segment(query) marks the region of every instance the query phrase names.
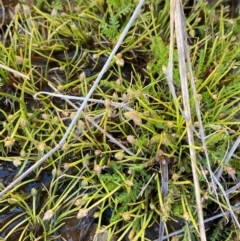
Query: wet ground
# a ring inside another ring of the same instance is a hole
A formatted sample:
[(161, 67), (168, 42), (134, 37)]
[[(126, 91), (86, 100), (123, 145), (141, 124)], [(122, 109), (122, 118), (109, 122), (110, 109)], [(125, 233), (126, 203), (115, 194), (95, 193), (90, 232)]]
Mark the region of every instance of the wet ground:
[[(70, 241), (90, 241), (94, 240), (96, 233), (97, 223), (97, 219), (93, 219), (93, 213), (98, 209), (94, 207), (89, 213), (87, 217), (80, 220), (74, 216), (66, 220), (64, 226), (57, 230), (55, 234), (57, 238), (58, 235), (62, 237), (54, 239), (57, 241), (65, 240)], [(42, 188), (43, 186), (48, 187), (52, 179), (52, 171), (45, 170), (40, 174), (36, 180), (35, 174), (30, 174), (24, 181), (31, 180), (31, 182), (25, 185), (21, 190), (22, 195), (30, 195), (33, 187), (38, 191), (38, 201), (35, 208), (38, 210), (43, 206), (45, 202), (44, 200), (47, 194)], [(0, 209), (5, 211), (0, 213), (0, 230), (5, 225), (12, 219), (18, 216), (15, 221), (4, 230), (0, 232), (0, 238), (4, 238), (5, 234), (9, 232), (13, 226), (17, 225), (21, 222), (26, 218), (26, 214), (21, 207), (15, 207), (13, 210), (9, 209), (5, 209), (4, 206), (0, 204)], [(10, 162), (5, 162), (1, 161), (0, 166), (0, 183), (6, 187), (17, 175), (21, 168), (16, 167)], [(15, 233), (9, 237), (7, 241), (17, 241), (19, 233)], [(106, 241), (106, 232), (102, 232), (99, 236), (97, 240), (102, 241)], [(36, 235), (42, 232), (37, 225), (33, 228)], [(62, 189), (64, 189), (66, 185), (62, 185)], [(28, 202), (30, 209), (32, 204)], [(30, 167), (28, 164), (25, 168), (26, 169)], [(61, 193), (61, 190), (58, 191)]]

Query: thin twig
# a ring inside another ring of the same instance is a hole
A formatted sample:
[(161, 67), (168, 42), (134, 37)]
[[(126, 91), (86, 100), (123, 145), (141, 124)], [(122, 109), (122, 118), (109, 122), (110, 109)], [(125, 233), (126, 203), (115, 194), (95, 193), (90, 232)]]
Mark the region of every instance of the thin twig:
[(194, 186), (196, 201), (197, 210), (199, 222), (199, 229), (200, 237), (201, 241), (207, 241), (206, 236), (204, 222), (200, 191), (200, 187), (197, 169), (196, 152), (194, 148), (195, 145), (194, 140), (193, 132), (191, 128), (192, 122), (190, 102), (188, 90), (187, 74), (186, 61), (186, 55), (185, 48), (187, 48), (187, 41), (185, 31), (186, 31), (184, 18), (182, 6), (180, 0), (175, 1), (176, 7), (174, 18), (175, 20), (175, 28), (177, 45), (179, 64), (179, 70), (181, 83), (182, 95), (186, 124), (188, 141), (191, 160), (192, 172), (193, 176)]
[[(229, 161), (238, 147), (239, 147), (240, 143), (240, 136), (238, 136), (238, 137), (234, 143), (232, 147), (224, 160), (224, 163), (227, 164), (229, 163)], [(215, 173), (217, 179), (219, 179), (222, 174), (222, 170), (221, 168), (216, 171), (215, 170), (216, 175)]]
[(149, 180), (148, 181), (141, 189), (141, 191), (137, 197), (137, 199), (140, 197), (142, 197), (146, 189), (149, 185), (153, 178), (155, 177), (156, 173), (153, 173)]
[[(226, 216), (230, 214), (230, 212), (228, 211), (221, 213), (209, 218), (205, 219), (204, 222), (205, 224), (209, 222), (211, 222), (215, 220), (224, 216)], [(179, 235), (184, 232), (185, 232), (185, 229), (182, 229), (178, 230), (169, 234), (164, 236), (163, 239), (164, 240), (168, 239), (174, 236)], [(233, 210), (236, 212), (240, 210), (240, 207), (237, 207), (237, 208)], [(194, 228), (194, 226), (192, 225), (190, 226), (188, 227), (190, 228)], [(157, 238), (156, 240), (152, 240), (155, 241), (159, 241)]]
[[(232, 193), (236, 190), (240, 188), (240, 182), (238, 183), (234, 186), (230, 188), (225, 191), (227, 195), (231, 194)], [(239, 193), (239, 190), (238, 191)]]
[[(55, 97), (57, 97), (65, 99), (65, 100), (68, 99), (83, 101), (87, 98), (86, 97), (82, 97), (66, 95), (53, 93), (42, 91), (40, 91), (34, 95), (35, 100), (36, 99), (38, 95), (43, 94)], [(122, 108), (131, 111), (134, 109), (132, 108), (131, 108), (126, 104), (125, 103), (111, 102), (111, 106), (118, 108)], [(105, 102), (104, 100), (94, 99), (89, 98), (88, 101), (88, 102), (92, 102), (102, 104), (106, 103)]]
[[(169, 48), (168, 65), (164, 72), (166, 76), (170, 92), (171, 92), (174, 102), (182, 115), (186, 120), (186, 117), (184, 112), (182, 108), (178, 103), (179, 102), (176, 93), (173, 81), (173, 62), (174, 44), (174, 16), (176, 7), (175, 5), (175, 1), (171, 1), (170, 8), (170, 43)], [(197, 135), (195, 136), (199, 136), (198, 132), (195, 129), (193, 125), (190, 126), (190, 127), (194, 132)]]
[(21, 73), (21, 72), (15, 70), (7, 66), (0, 64), (0, 68), (1, 68), (12, 73), (16, 76), (20, 77), (24, 79), (30, 80), (30, 77), (26, 75)]

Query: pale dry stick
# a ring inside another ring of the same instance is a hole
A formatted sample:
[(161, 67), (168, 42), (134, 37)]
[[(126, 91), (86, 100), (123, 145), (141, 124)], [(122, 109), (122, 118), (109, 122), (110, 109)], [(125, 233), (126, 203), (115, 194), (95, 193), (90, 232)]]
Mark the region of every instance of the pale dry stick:
[[(215, 175), (213, 173), (212, 178), (213, 178), (212, 182), (216, 183), (219, 187), (227, 203), (229, 210), (229, 212), (234, 220), (238, 226), (239, 228), (239, 224), (238, 219), (235, 214), (229, 200), (228, 195), (230, 194), (229, 190), (231, 189), (225, 191), (223, 187)], [(207, 180), (207, 178), (202, 167), (200, 165), (200, 167), (202, 171), (202, 173), (206, 180)], [(236, 189), (240, 186), (240, 182), (239, 185), (234, 186), (233, 190), (232, 188), (231, 191), (237, 190)], [(221, 206), (219, 204), (219, 206), (221, 210), (223, 214), (224, 212)], [(217, 199), (217, 203), (220, 203), (218, 196), (216, 197)], [(204, 200), (204, 199), (205, 198), (201, 199)]]
[[(178, 103), (179, 102), (176, 94), (174, 85), (173, 80), (173, 62), (174, 44), (174, 20), (175, 8), (176, 8), (174, 0), (173, 1), (171, 0), (170, 9), (170, 45), (169, 51), (168, 64), (167, 68), (163, 68), (163, 72), (165, 73), (170, 91), (172, 95), (174, 101), (177, 105), (177, 107), (184, 118), (186, 119), (185, 114), (180, 105), (176, 103)], [(197, 136), (199, 136), (192, 124), (190, 127), (194, 132)]]
[[(221, 213), (209, 218), (205, 219), (204, 222), (205, 224), (209, 222), (211, 222), (215, 220), (224, 216), (226, 216), (230, 214), (230, 212), (228, 211)], [(164, 236), (163, 239), (164, 240), (168, 239), (174, 236), (179, 235), (184, 232), (185, 232), (185, 229), (180, 229), (182, 230), (175, 231), (169, 234)], [(240, 207), (237, 207), (237, 208), (233, 210), (237, 212), (240, 210)], [(190, 228), (194, 228), (194, 226), (192, 225), (190, 226), (188, 227)], [(156, 240), (152, 240), (155, 241), (159, 241), (157, 238)]]
[[(218, 201), (219, 201), (218, 198), (217, 189), (214, 180), (213, 175), (214, 175), (211, 169), (211, 167), (208, 152), (206, 141), (205, 131), (204, 130), (201, 115), (201, 113), (198, 101), (194, 98), (194, 100), (195, 108), (199, 125), (199, 129), (200, 137), (202, 144), (204, 152), (207, 162), (208, 170), (210, 174), (210, 178), (213, 186), (213, 190)], [(186, 43), (185, 47), (187, 63), (188, 63), (188, 68), (190, 76), (191, 90), (194, 97), (198, 96), (197, 95), (197, 94), (192, 67), (190, 57), (189, 49), (187, 44)], [(187, 33), (185, 25), (184, 26), (184, 33), (183, 31), (185, 42), (187, 39)], [(210, 185), (209, 188), (210, 190)]]
[(181, 2), (180, 0), (175, 1), (176, 6), (175, 13), (175, 29), (177, 46), (179, 65), (179, 69), (181, 84), (183, 104), (184, 108), (184, 112), (186, 117), (186, 124), (188, 141), (191, 160), (193, 178), (196, 201), (197, 210), (199, 222), (199, 233), (201, 241), (206, 241), (206, 235), (204, 223), (202, 204), (201, 200), (200, 187), (197, 169), (196, 153), (193, 133), (192, 129), (190, 127), (192, 124), (191, 110), (190, 103), (187, 78), (186, 59), (185, 48), (187, 44), (187, 40), (184, 36), (185, 27), (185, 23), (183, 19), (183, 12)]
[[(240, 136), (238, 136), (238, 137), (234, 143), (232, 147), (224, 160), (224, 163), (227, 164), (229, 163), (229, 161), (238, 147), (239, 147), (240, 143)], [(222, 174), (222, 169), (219, 168), (219, 169), (215, 171), (216, 178), (219, 179)]]
[[(174, 15), (176, 7), (175, 2), (175, 0), (171, 0), (170, 5), (170, 45), (169, 43), (170, 47), (169, 51), (168, 64), (167, 69), (163, 70), (165, 72), (169, 87), (171, 93), (175, 102), (177, 102), (178, 101), (173, 82), (173, 58), (174, 40)], [(182, 109), (179, 105), (180, 112), (184, 114)]]
[[(232, 193), (238, 189), (240, 189), (240, 182), (234, 186), (230, 188), (225, 191), (227, 195), (231, 194)], [(238, 192), (239, 194), (239, 191)]]
[(148, 181), (141, 189), (141, 191), (137, 197), (137, 199), (140, 197), (142, 197), (146, 189), (149, 185), (153, 178), (155, 177), (156, 173), (153, 173), (149, 180)]
[[(203, 139), (205, 143), (203, 143), (203, 147), (204, 151), (206, 150), (204, 149), (205, 147), (207, 151), (207, 146), (205, 140), (207, 140), (207, 138), (215, 134), (216, 133), (220, 132), (218, 131), (217, 131), (209, 135), (204, 138), (205, 133), (204, 129), (202, 125), (202, 123), (200, 123), (199, 126), (200, 133), (204, 133), (203, 134), (203, 137), (202, 134), (201, 134), (201, 138)], [(224, 163), (228, 155), (230, 146), (230, 141), (228, 138), (227, 144), (227, 148), (224, 155), (219, 163), (219, 164), (218, 168), (214, 171), (214, 176), (215, 174), (221, 167), (221, 163), (222, 165), (223, 161)], [(229, 136), (229, 134), (227, 130), (225, 130), (226, 135)], [(212, 171), (211, 168), (210, 170)], [(208, 156), (207, 157), (208, 159)]]
[[(84, 101), (85, 99), (85, 97), (72, 96), (68, 95), (58, 94), (42, 91), (39, 92), (34, 95), (35, 100), (39, 94), (43, 94), (51, 96), (56, 97), (62, 98), (66, 100), (66, 99), (71, 100), (71, 99), (74, 100)], [(124, 103), (112, 102), (111, 101), (111, 106), (118, 108), (122, 108), (131, 111), (135, 110), (134, 109), (129, 107), (128, 105)], [(103, 104), (106, 102), (104, 100), (94, 99), (89, 98), (88, 101), (89, 102), (91, 102)], [(52, 89), (52, 86), (51, 87)]]
[(145, 0), (140, 0), (140, 1), (124, 30), (121, 35), (118, 41), (107, 60), (90, 90), (87, 95), (85, 99), (79, 108), (71, 123), (59, 143), (50, 151), (46, 154), (32, 166), (26, 171), (17, 178), (10, 184), (0, 192), (0, 197), (1, 197), (17, 184), (24, 178), (28, 175), (38, 167), (47, 159), (51, 156), (58, 150), (62, 147), (69, 134), (76, 123), (82, 111), (87, 103), (89, 98), (90, 98), (104, 74), (107, 70), (109, 65), (110, 65), (111, 61), (122, 43), (130, 28), (133, 22), (136, 18), (141, 9), (142, 5), (144, 4)]
[[(198, 101), (194, 98), (194, 100), (195, 108), (199, 125), (199, 129), (200, 137), (202, 143), (203, 149), (206, 158), (209, 174), (210, 172), (210, 178), (213, 186), (213, 190), (218, 201), (219, 201), (218, 198), (217, 189), (214, 180), (213, 175), (214, 175), (211, 169), (211, 166), (209, 158), (207, 146), (206, 141), (205, 131), (204, 130), (202, 121), (200, 107)], [(185, 46), (185, 47), (187, 63), (188, 63), (188, 68), (190, 76), (191, 90), (194, 97), (196, 97), (197, 95), (196, 87), (194, 79), (190, 57), (190, 55), (188, 45)], [(187, 38), (187, 32), (185, 27), (184, 35), (185, 41)], [(210, 185), (209, 188), (210, 190)]]
[(0, 68), (1, 68), (12, 73), (16, 76), (18, 76), (25, 79), (30, 80), (30, 77), (24, 74), (22, 74), (22, 73), (11, 68), (0, 63)]
[(231, 215), (238, 227), (239, 229), (240, 227), (240, 225), (238, 219), (235, 214), (232, 207), (231, 206), (229, 199), (223, 187), (218, 180), (214, 174), (213, 176), (214, 180), (218, 185), (226, 201), (229, 208), (229, 211)]

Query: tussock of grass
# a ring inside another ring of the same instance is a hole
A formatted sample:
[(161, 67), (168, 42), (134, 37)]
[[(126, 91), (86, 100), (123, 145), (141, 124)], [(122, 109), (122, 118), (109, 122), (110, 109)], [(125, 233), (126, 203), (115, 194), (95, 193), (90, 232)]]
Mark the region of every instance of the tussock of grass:
[[(97, 232), (107, 229), (109, 241), (112, 235), (121, 241), (128, 234), (130, 240), (149, 240), (157, 237), (145, 237), (145, 231), (160, 221), (160, 229), (165, 228), (165, 236), (160, 232), (161, 240), (177, 235), (187, 240), (204, 240), (205, 234), (203, 223), (208, 221), (210, 208), (218, 217), (231, 213), (231, 221), (220, 238), (217, 233), (222, 225), (217, 225), (212, 233), (208, 234), (209, 240), (230, 239), (238, 236), (238, 221), (234, 213), (234, 190), (238, 188), (239, 168), (239, 112), (239, 21), (228, 19), (227, 10), (218, 4), (211, 7), (200, 1), (186, 21), (188, 47), (185, 58), (180, 52), (182, 45), (173, 33), (185, 29), (172, 26), (176, 16), (173, 11), (175, 4), (146, 1), (140, 13), (115, 53), (112, 51), (136, 7), (135, 1), (110, 1), (106, 2), (66, 1), (61, 5), (57, 0), (50, 4), (45, 1), (39, 1), (33, 6), (17, 5), (12, 21), (7, 25), (3, 36), (0, 67), (1, 82), (0, 139), (1, 161), (14, 166), (16, 183), (6, 191), (6, 183), (1, 184), (1, 212), (7, 214), (16, 209), (18, 214), (0, 228), (6, 239), (16, 237), (20, 240), (54, 240), (63, 234), (65, 223), (74, 217), (81, 219), (90, 214), (98, 218)], [(109, 221), (103, 228), (104, 210), (111, 210)], [(196, 198), (199, 206), (200, 212), (196, 213)], [(187, 89), (189, 97), (183, 96)], [(178, 37), (185, 32), (177, 32)], [(100, 71), (105, 65), (106, 71)]]

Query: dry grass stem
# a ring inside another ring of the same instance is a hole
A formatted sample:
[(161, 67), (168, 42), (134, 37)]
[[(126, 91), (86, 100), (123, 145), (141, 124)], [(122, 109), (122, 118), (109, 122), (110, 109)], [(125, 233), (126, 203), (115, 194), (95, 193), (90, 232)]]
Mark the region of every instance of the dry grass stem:
[[(230, 212), (228, 211), (221, 213), (209, 218), (205, 219), (204, 222), (206, 225), (209, 222), (211, 222), (222, 217), (226, 217), (229, 216)], [(162, 240), (165, 240), (170, 238), (174, 236), (177, 236), (184, 232), (186, 230), (181, 229), (181, 230), (176, 231), (164, 236)], [(240, 207), (238, 207), (233, 211), (239, 212), (240, 208)], [(192, 225), (188, 227), (190, 228), (188, 229), (192, 229), (195, 227)], [(153, 240), (155, 241), (159, 241), (159, 239), (155, 239), (157, 240)]]
[[(177, 47), (178, 52), (179, 68), (181, 85), (183, 102), (184, 108), (185, 117), (187, 132), (189, 148), (191, 159), (192, 172), (193, 176), (195, 190), (196, 202), (197, 209), (199, 222), (199, 234), (201, 241), (206, 241), (206, 234), (205, 230), (203, 214), (201, 198), (201, 193), (198, 174), (197, 169), (196, 152), (194, 148), (195, 145), (193, 133), (192, 129), (190, 127), (192, 124), (191, 111), (188, 87), (187, 75), (186, 58), (187, 60), (186, 53), (187, 44), (185, 22), (181, 2), (182, 1), (178, 0), (174, 2), (176, 6), (175, 9), (175, 14), (170, 16), (174, 18)], [(173, 4), (173, 0), (171, 3)]]
[(24, 79), (30, 80), (30, 77), (24, 74), (9, 67), (0, 63), (0, 68), (1, 68), (12, 73), (17, 77), (20, 77)]
[[(43, 94), (55, 97), (57, 97), (61, 98), (65, 100), (76, 100), (83, 101), (87, 98), (83, 97), (73, 96), (68, 95), (64, 95), (60, 93), (59, 94), (49, 93), (51, 92), (40, 91), (34, 95), (34, 98), (37, 98), (38, 95)], [(112, 102), (109, 104), (113, 107), (125, 109), (131, 111), (133, 111), (134, 110), (125, 103)], [(93, 99), (89, 98), (88, 101), (89, 102), (104, 104), (106, 102), (103, 100)], [(48, 85), (52, 88), (54, 87), (50, 84)]]

